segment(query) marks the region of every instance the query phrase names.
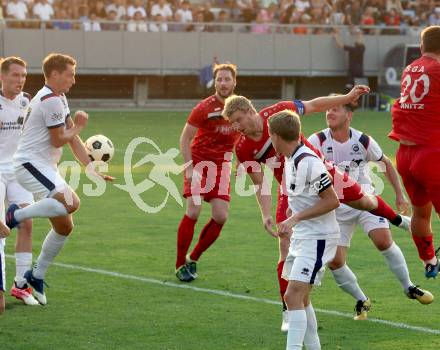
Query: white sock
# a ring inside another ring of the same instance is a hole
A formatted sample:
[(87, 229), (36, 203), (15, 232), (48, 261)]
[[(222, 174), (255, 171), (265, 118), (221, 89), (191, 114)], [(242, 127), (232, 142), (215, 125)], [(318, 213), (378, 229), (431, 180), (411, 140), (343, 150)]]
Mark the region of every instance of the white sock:
[(49, 266), (53, 261), (56, 256), (58, 255), (65, 243), (67, 236), (64, 236), (57, 233), (51, 228), (43, 243), (41, 252), (33, 269), (32, 273), (34, 277), (40, 279), (44, 279), (47, 270)]
[(351, 295), (357, 300), (366, 301), (368, 297), (364, 294), (359, 285), (356, 277), (349, 267), (345, 264), (341, 267), (335, 270), (331, 270), (334, 278), (337, 284), (342, 290)]
[(287, 343), (286, 350), (293, 350), (302, 349), (303, 342), (307, 327), (307, 316), (305, 310), (294, 310), (288, 311), (289, 319), (289, 326), (287, 338)]
[(407, 291), (409, 287), (413, 285), (410, 279), (409, 274), (408, 268), (403, 254), (401, 250), (398, 245), (393, 242), (391, 246), (387, 249), (381, 252), (385, 259), (387, 263), (389, 268), (397, 278), (402, 286), (405, 292)]
[(318, 329), (316, 317), (313, 307), (310, 302), (309, 305), (305, 307), (306, 314), (307, 318), (307, 328), (305, 334), (304, 340), (304, 344), (307, 350), (321, 350), (321, 346), (319, 337), (318, 333)]
[(64, 205), (60, 202), (53, 198), (44, 198), (35, 203), (20, 209), (18, 209), (14, 212), (14, 216), (17, 221), (21, 222), (26, 219), (38, 217), (45, 217), (49, 218), (54, 217), (67, 215), (68, 214), (67, 210)]
[(32, 253), (30, 252), (17, 252), (16, 254), (15, 252), (16, 266), (16, 273), (15, 280), (17, 287), (22, 288), (26, 282), (26, 280), (23, 276), (26, 271), (31, 269), (32, 261)]

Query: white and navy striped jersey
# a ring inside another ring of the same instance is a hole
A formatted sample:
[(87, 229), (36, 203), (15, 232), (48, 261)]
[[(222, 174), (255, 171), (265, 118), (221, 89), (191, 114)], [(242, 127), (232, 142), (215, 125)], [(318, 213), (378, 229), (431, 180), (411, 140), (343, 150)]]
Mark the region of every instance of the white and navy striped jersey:
[(0, 90), (0, 167), (7, 166), (12, 166), (12, 158), (18, 146), (18, 142), (21, 134), (25, 114), (31, 99), (30, 95), (24, 92), (19, 93), (13, 100), (4, 97)]
[(364, 191), (371, 194), (374, 192), (370, 175), (370, 169), (368, 165), (369, 161), (377, 162), (381, 160), (383, 156), (383, 151), (375, 140), (369, 136), (353, 128), (350, 128), (349, 138), (346, 142), (341, 143), (333, 139), (330, 127), (310, 136), (308, 141), (322, 153), (325, 159), (332, 162), (337, 165), (340, 170), (346, 172), (361, 185)]
[[(313, 151), (301, 143), (290, 157), (286, 157), (284, 166), (285, 178), (287, 190), (289, 207), (293, 213), (298, 213), (316, 204), (320, 199), (319, 194), (331, 186), (331, 181), (322, 160)], [(318, 239), (339, 238), (339, 227), (336, 218), (334, 210), (321, 216), (307, 220), (300, 221), (294, 228), (294, 239)]]
[(52, 145), (50, 139), (49, 129), (60, 127), (65, 128), (66, 119), (70, 116), (70, 112), (65, 94), (59, 95), (55, 94), (48, 86), (44, 86), (31, 101), (26, 114), (24, 122), (22, 135), (19, 142), (18, 148), (13, 158), (14, 162), (19, 163), (31, 162), (35, 161), (54, 166), (59, 162), (62, 154), (62, 147), (57, 148)]

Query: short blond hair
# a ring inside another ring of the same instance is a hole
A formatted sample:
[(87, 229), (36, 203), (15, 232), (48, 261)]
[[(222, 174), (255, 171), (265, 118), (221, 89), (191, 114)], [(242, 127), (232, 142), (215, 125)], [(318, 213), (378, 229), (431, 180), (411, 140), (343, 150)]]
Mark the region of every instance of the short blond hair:
[(2, 74), (8, 73), (9, 70), (11, 65), (16, 64), (26, 68), (26, 62), (22, 59), (20, 57), (10, 56), (11, 57), (0, 58), (0, 70)]
[(50, 53), (43, 61), (43, 65), (42, 67), (44, 75), (46, 79), (50, 77), (51, 73), (54, 71), (61, 73), (66, 70), (68, 65), (76, 66), (76, 61), (72, 56), (56, 53)]
[(251, 110), (255, 112), (256, 112), (256, 110), (250, 100), (243, 96), (237, 95), (232, 95), (227, 98), (226, 97), (225, 103), (222, 114), (225, 119), (229, 119), (230, 116), (237, 111), (247, 112), (247, 111)]
[(285, 110), (276, 113), (268, 119), (268, 124), (270, 132), (279, 136), (285, 141), (295, 141), (299, 139), (301, 132), (301, 125), (300, 118), (297, 113), (290, 110)]

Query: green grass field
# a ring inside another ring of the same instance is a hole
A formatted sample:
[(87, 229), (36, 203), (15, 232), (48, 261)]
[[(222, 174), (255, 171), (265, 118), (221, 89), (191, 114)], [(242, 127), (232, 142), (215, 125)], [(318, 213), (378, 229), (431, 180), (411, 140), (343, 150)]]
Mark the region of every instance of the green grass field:
[[(77, 191), (82, 199), (80, 211), (75, 215), (76, 230), (48, 273), (48, 305), (44, 307), (27, 307), (7, 295), (7, 311), (0, 319), (0, 349), (167, 349), (171, 350), (228, 349), (285, 349), (285, 335), (279, 331), (281, 316), (276, 279), (277, 241), (263, 231), (255, 198), (232, 196), (230, 217), (219, 239), (201, 259), (199, 265), (199, 279), (182, 289), (174, 275), (176, 229), (184, 211), (171, 196), (165, 208), (157, 214), (148, 214), (137, 208), (127, 192), (110, 185), (101, 197), (86, 197), (81, 186)], [(326, 274), (322, 286), (314, 291), (312, 298), (317, 314), (320, 335), (323, 349), (365, 350), (440, 349), (440, 301), (426, 307), (406, 298), (379, 253), (363, 233), (356, 232), (349, 255), (349, 264), (358, 277), (360, 284), (374, 302), (369, 321), (356, 322), (351, 319), (355, 300), (338, 289), (330, 273)], [(155, 141), (163, 151), (178, 146), (179, 135), (186, 119), (186, 113), (148, 112), (93, 112), (83, 138), (100, 133), (107, 135), (115, 144), (117, 152), (110, 165), (110, 173), (117, 177), (116, 184), (124, 184), (123, 162), (124, 150), (134, 137), (147, 137)], [(359, 113), (354, 122), (354, 126), (373, 135), (392, 159), (397, 146), (385, 137), (390, 128), (390, 116), (385, 113)], [(407, 233), (393, 228), (394, 238), (405, 254), (413, 281), (430, 290), (440, 299), (440, 281), (426, 280), (412, 240)], [(34, 223), (34, 260), (48, 229), (48, 222), (38, 218)], [(156, 185), (141, 195), (145, 202), (153, 206), (161, 203), (166, 191)], [(303, 118), (305, 135), (325, 127), (324, 118), (317, 115)], [(134, 180), (137, 184), (147, 178), (152, 166), (145, 165), (134, 172)], [(14, 260), (10, 256), (7, 261), (7, 282), (10, 287), (15, 271)], [(198, 223), (195, 238), (209, 217), (209, 207), (206, 206)], [(136, 151), (134, 162), (142, 158), (142, 152), (156, 153), (151, 146), (143, 145)], [(7, 241), (7, 254), (11, 256), (14, 251), (15, 232)], [(385, 197), (393, 203), (390, 186), (386, 186)], [(173, 175), (179, 189), (181, 189), (181, 175)], [(438, 218), (434, 218), (433, 232), (439, 232)], [(81, 184), (92, 183), (83, 175)], [(71, 159), (70, 153), (66, 152), (65, 159)]]

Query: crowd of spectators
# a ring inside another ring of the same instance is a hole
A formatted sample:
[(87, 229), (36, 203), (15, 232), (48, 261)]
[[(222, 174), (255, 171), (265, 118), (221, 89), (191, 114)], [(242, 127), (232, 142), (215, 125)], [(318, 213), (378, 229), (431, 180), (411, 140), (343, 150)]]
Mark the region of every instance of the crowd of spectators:
[[(215, 0), (211, 1), (192, 0), (19, 0), (0, 0), (0, 21), (9, 27), (34, 28), (43, 25), (47, 28), (61, 30), (82, 29), (88, 31), (121, 30), (144, 32), (189, 31), (227, 32), (235, 30), (251, 32), (259, 34), (270, 33), (274, 31), (292, 32), (296, 34), (322, 33), (331, 32), (330, 26), (348, 25), (353, 26), (363, 26), (366, 34), (377, 34), (377, 29), (365, 28), (365, 26), (381, 26), (380, 33), (417, 35), (421, 28), (431, 25), (440, 25), (440, 0), (264, 0)], [(327, 25), (329, 28), (311, 28), (300, 25)], [(291, 27), (275, 27), (274, 24), (285, 24)], [(227, 25), (229, 23), (245, 23), (240, 26)], [(5, 23), (4, 19), (14, 19)]]

